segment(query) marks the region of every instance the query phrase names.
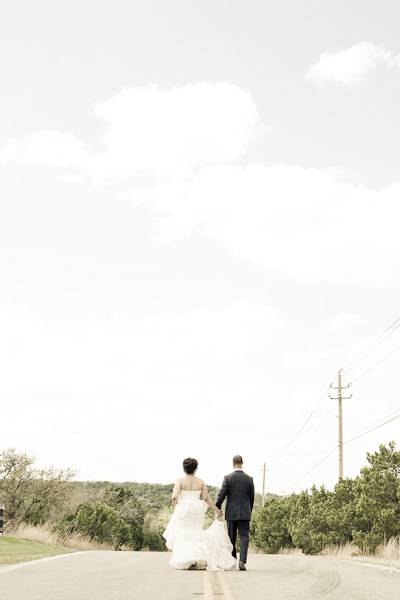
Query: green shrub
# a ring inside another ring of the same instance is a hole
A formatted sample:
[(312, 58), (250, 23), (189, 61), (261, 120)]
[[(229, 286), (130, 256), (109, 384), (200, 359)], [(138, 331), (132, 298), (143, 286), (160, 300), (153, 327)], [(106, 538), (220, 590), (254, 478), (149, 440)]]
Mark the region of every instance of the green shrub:
[(328, 545), (343, 545), (349, 542), (354, 542), (362, 552), (374, 552), (379, 545), (400, 534), (400, 452), (396, 451), (394, 441), (387, 446), (381, 445), (377, 452), (367, 455), (368, 465), (362, 469), (358, 477), (340, 481), (331, 492), (322, 487), (318, 489), (314, 486), (309, 490), (283, 498), (268, 500), (263, 509), (255, 513), (252, 527), (256, 546), (265, 552), (277, 552), (280, 548), (297, 547), (307, 554), (317, 554)]
[(79, 533), (99, 543), (111, 543), (116, 550), (126, 547), (135, 550), (140, 550), (143, 545), (143, 523), (144, 519), (141, 507), (132, 502), (124, 504), (119, 510), (102, 502), (96, 501), (94, 502), (86, 502), (79, 505), (74, 513), (65, 517), (57, 526), (57, 530), (61, 535), (66, 536), (71, 533)]
[(252, 523), (252, 536), (257, 547), (267, 553), (276, 553), (281, 548), (288, 548), (293, 547), (292, 537), (289, 531), (290, 505), (289, 499), (285, 498), (273, 498), (266, 501), (264, 507), (255, 512)]

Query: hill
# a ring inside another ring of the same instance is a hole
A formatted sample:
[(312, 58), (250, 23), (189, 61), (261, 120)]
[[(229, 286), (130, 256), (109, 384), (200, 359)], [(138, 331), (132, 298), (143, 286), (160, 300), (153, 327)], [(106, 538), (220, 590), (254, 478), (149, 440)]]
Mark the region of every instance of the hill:
[[(70, 506), (74, 507), (83, 502), (102, 500), (106, 489), (110, 485), (117, 485), (129, 489), (135, 496), (141, 500), (146, 512), (159, 512), (171, 508), (171, 497), (173, 488), (173, 484), (161, 484), (149, 483), (127, 482), (91, 481), (74, 481), (69, 483), (71, 494)], [(214, 486), (207, 486), (211, 495), (215, 499), (218, 493), (218, 488)], [(256, 493), (255, 503), (256, 507), (261, 506), (261, 495)]]

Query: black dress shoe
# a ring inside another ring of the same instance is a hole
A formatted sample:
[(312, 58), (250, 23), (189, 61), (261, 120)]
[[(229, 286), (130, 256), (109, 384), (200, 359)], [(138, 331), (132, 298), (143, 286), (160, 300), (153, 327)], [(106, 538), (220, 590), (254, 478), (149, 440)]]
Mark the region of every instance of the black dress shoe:
[(246, 571), (246, 564), (244, 562), (240, 561), (239, 564), (239, 570), (242, 571)]

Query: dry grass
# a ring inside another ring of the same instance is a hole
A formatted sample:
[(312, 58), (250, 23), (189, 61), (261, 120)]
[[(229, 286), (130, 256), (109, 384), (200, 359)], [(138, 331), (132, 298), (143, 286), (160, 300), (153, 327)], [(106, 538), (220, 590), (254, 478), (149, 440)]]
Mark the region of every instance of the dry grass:
[(341, 546), (328, 546), (320, 553), (325, 556), (333, 556), (340, 559), (350, 559), (368, 563), (379, 564), (383, 566), (389, 566), (400, 569), (400, 537), (396, 537), (390, 539), (387, 543), (379, 546), (374, 554), (363, 554), (358, 547), (351, 543)]
[(326, 556), (334, 556), (338, 558), (349, 558), (359, 556), (361, 554), (360, 550), (356, 545), (351, 543), (340, 545), (329, 545), (325, 547), (320, 554)]
[(286, 555), (295, 556), (302, 555), (303, 553), (301, 549), (297, 548), (282, 548), (278, 551), (278, 555)]
[(73, 534), (65, 538), (61, 537), (54, 532), (47, 526), (32, 526), (25, 524), (21, 524), (16, 530), (12, 532), (13, 537), (38, 542), (55, 546), (61, 546), (76, 550), (113, 550), (112, 546), (95, 542), (77, 534)]
[(378, 557), (386, 560), (397, 561), (400, 563), (400, 535), (399, 537), (391, 538), (387, 543), (382, 545), (378, 547), (376, 554)]
[[(355, 544), (349, 543), (342, 545), (336, 545), (326, 546), (320, 554), (321, 556), (332, 557), (345, 560), (350, 560), (359, 561), (367, 563), (378, 564), (384, 566), (389, 566), (395, 568), (400, 569), (400, 536), (391, 539), (385, 544), (380, 545), (374, 554), (363, 554), (359, 548)], [(301, 549), (289, 549), (281, 548), (278, 553), (280, 555), (291, 555), (293, 556), (302, 554)]]

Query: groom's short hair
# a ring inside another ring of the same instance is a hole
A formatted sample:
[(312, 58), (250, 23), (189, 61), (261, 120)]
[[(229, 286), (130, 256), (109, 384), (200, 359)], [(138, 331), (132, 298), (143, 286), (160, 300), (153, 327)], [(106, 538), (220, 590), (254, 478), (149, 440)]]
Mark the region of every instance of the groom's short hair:
[(235, 455), (233, 458), (233, 465), (243, 465), (243, 459), (241, 455)]

